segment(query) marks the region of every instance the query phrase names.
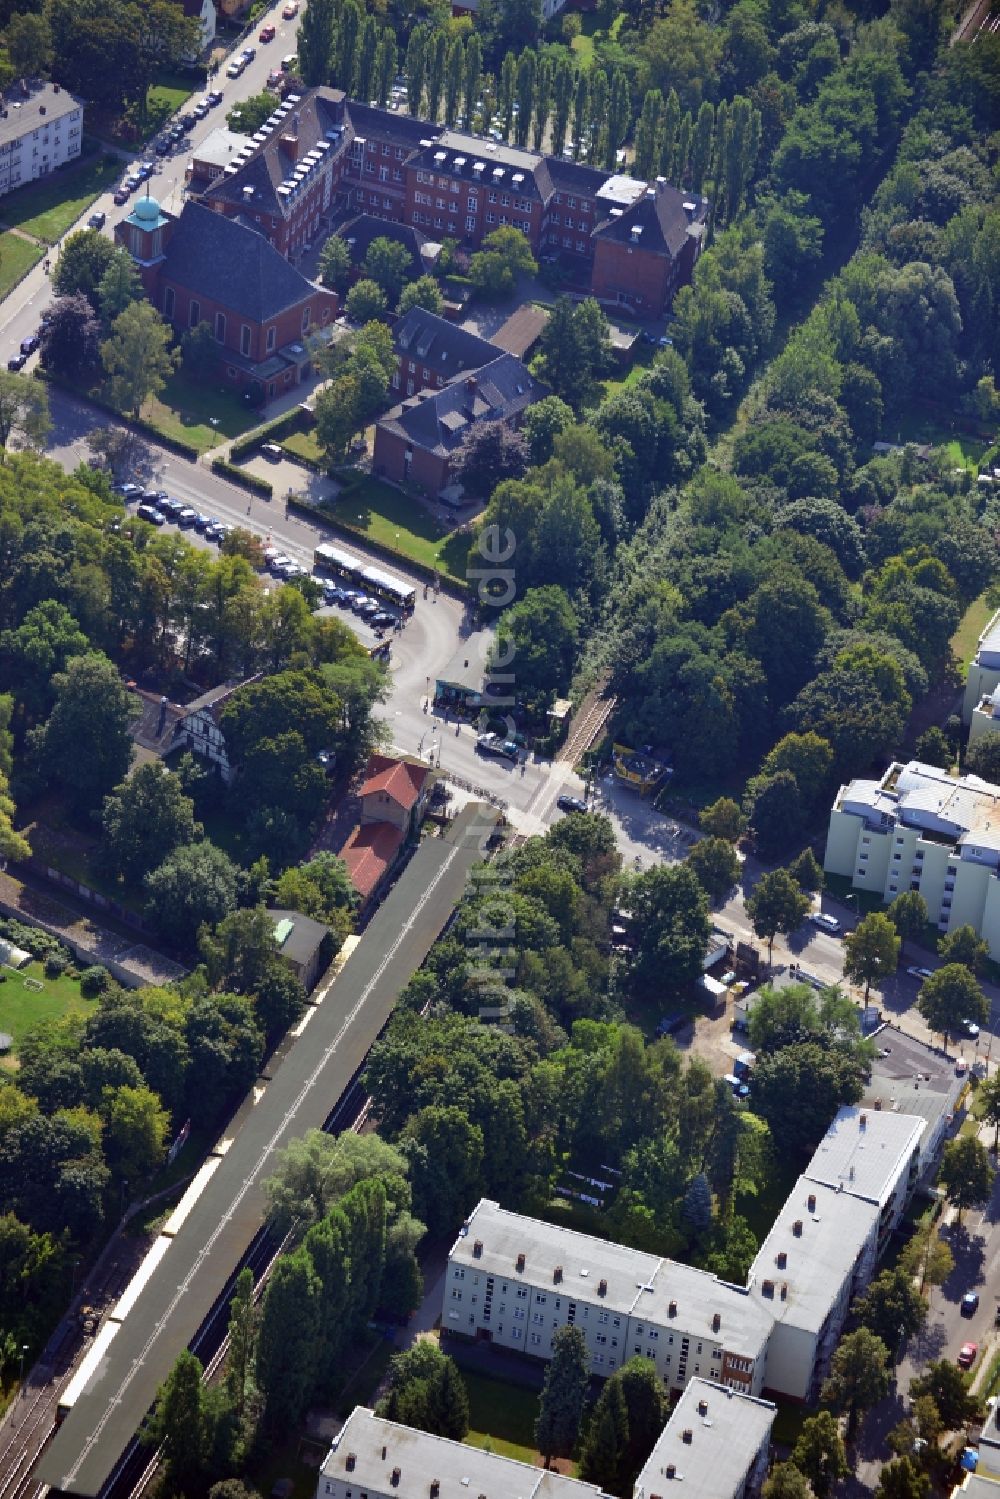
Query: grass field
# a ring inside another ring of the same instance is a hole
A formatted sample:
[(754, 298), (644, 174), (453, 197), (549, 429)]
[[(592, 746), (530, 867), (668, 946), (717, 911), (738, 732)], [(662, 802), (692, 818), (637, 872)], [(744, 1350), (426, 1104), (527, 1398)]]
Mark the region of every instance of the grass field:
[(201, 86), (199, 77), (183, 74), (166, 74), (150, 88), (147, 98), (147, 121), (142, 133), (146, 140), (158, 132), (162, 126), (185, 102), (191, 94)]
[(166, 436), (193, 445), (202, 453), (229, 439), (236, 438), (259, 423), (259, 415), (230, 391), (216, 384), (208, 385), (195, 382), (182, 370), (178, 370), (169, 379), (160, 395), (147, 401), (142, 409), (142, 416)]
[(968, 434), (957, 430), (953, 423), (936, 419), (920, 411), (910, 411), (898, 422), (895, 434), (888, 429), (882, 434), (887, 441), (927, 443), (944, 449), (951, 464), (955, 467), (964, 467), (974, 474), (978, 472), (979, 462), (988, 447), (987, 443)]
[(985, 593), (969, 605), (951, 641), (952, 651), (962, 673), (965, 673), (975, 653), (979, 637), (994, 612), (994, 607), (988, 601)]
[(411, 500), (397, 489), (378, 480), (369, 478), (343, 498), (335, 500), (327, 508), (331, 518), (423, 565), (437, 569), (443, 574), (465, 580), (469, 538), (455, 533), (441, 532), (435, 519), (415, 500)]
[(106, 157), (102, 154), (73, 169), (57, 172), (43, 182), (22, 189), (5, 198), (0, 213), (0, 219), (6, 225), (17, 228), (51, 245), (63, 236), (102, 192), (118, 177), (122, 170), (121, 162)]
[[(98, 1002), (83, 999), (77, 980), (64, 976), (54, 979), (45, 978), (42, 962), (33, 962), (20, 970), (3, 969), (7, 980), (0, 984), (0, 1029), (14, 1037), (14, 1051), (27, 1032), (43, 1021), (56, 1020), (68, 1015), (90, 1015)], [(42, 986), (39, 990), (33, 986), (36, 982)], [(30, 981), (30, 987), (25, 984), (25, 979)]]
[(291, 457), (304, 459), (310, 462), (323, 463), (323, 452), (313, 432), (293, 432), (283, 439), (280, 444)]
[(4, 298), (22, 278), (43, 257), (44, 251), (38, 246), (20, 236), (8, 231), (2, 231), (0, 235), (0, 299)]
[(534, 1390), (511, 1384), (477, 1372), (463, 1369), (462, 1374), (469, 1394), (470, 1428), (466, 1440), (469, 1445), (490, 1449), (499, 1454), (534, 1465), (539, 1458), (534, 1439), (534, 1425), (538, 1412), (538, 1393)]

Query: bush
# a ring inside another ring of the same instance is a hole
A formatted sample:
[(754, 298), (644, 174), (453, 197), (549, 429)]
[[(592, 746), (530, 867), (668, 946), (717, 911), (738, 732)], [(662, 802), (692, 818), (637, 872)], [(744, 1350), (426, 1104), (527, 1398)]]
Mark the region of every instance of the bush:
[(218, 474), (238, 486), (246, 490), (263, 495), (269, 499), (273, 497), (273, 485), (268, 481), (261, 479), (250, 473), (245, 472), (222, 458), (217, 457), (212, 460), (212, 471)]
[(0, 918), (0, 935), (8, 940), (14, 945), (28, 952), (38, 961), (43, 961), (50, 955), (62, 955), (67, 966), (73, 955), (60, 939), (40, 928), (32, 927), (13, 918)]
[(111, 974), (102, 965), (93, 965), (81, 971), (79, 978), (81, 994), (88, 999), (95, 998), (107, 992), (112, 987), (113, 981)]
[(56, 979), (64, 974), (68, 966), (68, 959), (65, 954), (53, 952), (46, 957), (44, 963), (44, 973), (47, 978)]

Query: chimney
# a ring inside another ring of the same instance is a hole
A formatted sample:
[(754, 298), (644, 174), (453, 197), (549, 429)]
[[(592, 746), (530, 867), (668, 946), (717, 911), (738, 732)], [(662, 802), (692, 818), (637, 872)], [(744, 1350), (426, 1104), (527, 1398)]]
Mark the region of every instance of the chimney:
[(281, 135), (279, 139), (279, 146), (283, 153), (293, 161), (297, 160), (299, 148), (299, 139), (297, 133), (286, 132)]
[(387, 1446), (383, 1444), (381, 1452), (381, 1457), (383, 1461), (386, 1459), (387, 1453)]
[(787, 1283), (782, 1283), (780, 1295), (780, 1299), (784, 1302), (787, 1298), (788, 1288)]
[(668, 1464), (665, 1469), (665, 1476), (669, 1479), (674, 1479), (676, 1475), (676, 1468), (674, 1464)]
[(431, 1481), (430, 1488), (430, 1499), (437, 1499), (440, 1494), (440, 1480), (436, 1478)]
[(45, 105), (39, 105), (39, 115), (45, 115), (47, 111)]
[(671, 1318), (677, 1316), (677, 1304), (675, 1300), (670, 1300), (668, 1307), (668, 1314)]
[(398, 1487), (401, 1476), (401, 1471), (399, 1467), (395, 1467), (392, 1471), (391, 1478), (391, 1482), (394, 1487)]
[(682, 1440), (686, 1445), (691, 1445), (693, 1441), (693, 1433), (691, 1429), (685, 1429), (682, 1433)]
[(717, 1312), (713, 1314), (712, 1323), (712, 1330), (717, 1333), (721, 1327), (721, 1315)]
[(598, 1295), (604, 1297), (607, 1292), (607, 1280), (603, 1278), (599, 1281), (598, 1288)]
[(354, 1471), (356, 1464), (356, 1453), (349, 1453), (346, 1458), (346, 1467), (347, 1471)]
[(466, 379), (465, 384), (467, 391), (474, 392), (477, 388), (477, 381), (474, 375), (470, 375)]
[(863, 1112), (859, 1117), (859, 1127), (861, 1131), (865, 1131), (867, 1127), (867, 1114)]
[(708, 1408), (707, 1403), (703, 1398), (697, 1402), (697, 1408), (699, 1416), (706, 1417), (708, 1413)]
[(517, 1255), (516, 1264), (516, 1270), (522, 1274), (525, 1268), (526, 1258), (525, 1254), (522, 1252)]
[(554, 1270), (553, 1276), (553, 1280), (555, 1284), (561, 1283), (563, 1276), (563, 1269), (562, 1265), (557, 1265)]
[(777, 1267), (782, 1269), (787, 1266), (787, 1252), (783, 1250), (777, 1253), (776, 1262)]
[(482, 1257), (483, 1251), (483, 1241), (477, 1239), (474, 1243), (473, 1252), (474, 1257), (478, 1259)]
[(807, 1198), (807, 1209), (812, 1215), (816, 1210), (816, 1197), (814, 1194), (810, 1193)]

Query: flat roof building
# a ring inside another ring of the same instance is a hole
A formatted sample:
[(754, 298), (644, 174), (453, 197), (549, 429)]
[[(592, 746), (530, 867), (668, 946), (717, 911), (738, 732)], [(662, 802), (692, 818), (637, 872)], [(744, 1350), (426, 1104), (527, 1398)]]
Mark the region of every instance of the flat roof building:
[(634, 1499), (666, 1499), (680, 1483), (684, 1499), (740, 1499), (759, 1492), (767, 1471), (771, 1432), (777, 1408), (767, 1401), (746, 1397), (698, 1378), (693, 1379), (681, 1395), (668, 1422), (639, 1475), (634, 1490)]
[(15, 85), (5, 93), (0, 101), (0, 196), (48, 174), (81, 154), (84, 104), (57, 83), (46, 83), (39, 86)]
[(983, 697), (992, 693), (1000, 684), (1000, 609), (991, 618), (980, 635), (975, 655), (968, 669), (962, 716), (967, 725), (971, 722), (973, 710)]

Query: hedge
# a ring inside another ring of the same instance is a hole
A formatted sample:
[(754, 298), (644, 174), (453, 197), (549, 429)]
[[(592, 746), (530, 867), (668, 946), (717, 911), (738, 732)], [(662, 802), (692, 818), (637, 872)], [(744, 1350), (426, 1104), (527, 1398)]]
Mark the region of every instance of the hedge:
[(306, 414), (300, 406), (255, 429), (251, 432), (235, 440), (230, 446), (230, 458), (235, 461), (245, 458), (258, 449), (267, 441), (277, 441), (306, 425)]
[[(436, 575), (442, 590), (462, 600), (467, 598), (471, 586), (466, 580), (455, 578), (443, 570), (435, 569), (413, 558), (410, 554), (374, 539), (364, 531), (336, 517), (332, 517), (323, 505), (312, 505), (293, 496), (288, 502), (288, 509), (299, 512), (313, 520), (319, 515), (331, 531), (357, 543), (364, 551), (374, 554), (432, 583)], [(339, 500), (346, 491), (342, 491)]]
[(211, 467), (212, 471), (245, 490), (260, 494), (269, 499), (273, 497), (273, 485), (268, 481), (235, 466), (220, 457), (212, 459)]
[(141, 417), (136, 418), (125, 414), (104, 398), (82, 389), (72, 382), (38, 365), (34, 371), (35, 377), (63, 389), (91, 405), (112, 415), (122, 424), (131, 430), (149, 437), (161, 446), (192, 462), (197, 462), (201, 451), (192, 445), (164, 434), (158, 427)]

